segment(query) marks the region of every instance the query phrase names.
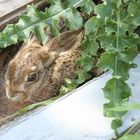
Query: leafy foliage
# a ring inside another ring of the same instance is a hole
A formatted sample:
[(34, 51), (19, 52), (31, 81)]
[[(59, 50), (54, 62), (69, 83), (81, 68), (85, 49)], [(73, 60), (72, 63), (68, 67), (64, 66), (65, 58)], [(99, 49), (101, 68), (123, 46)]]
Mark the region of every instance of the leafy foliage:
[(122, 112), (120, 111), (124, 111), (128, 110), (126, 111), (133, 110), (140, 110), (140, 104), (138, 103), (126, 103), (128, 104), (123, 104), (120, 106), (119, 106), (112, 108), (108, 109), (110, 110), (120, 112), (118, 111)]
[(126, 135), (118, 139), (121, 140), (139, 140), (140, 138), (140, 136), (137, 134), (133, 135)]
[[(122, 2), (122, 1), (117, 0), (116, 2), (110, 1), (106, 1), (106, 3), (99, 5), (95, 10), (98, 18), (99, 16), (98, 22), (96, 22), (99, 31), (101, 27), (102, 31), (103, 32), (96, 35), (98, 41), (99, 39), (101, 47), (106, 51), (101, 55), (101, 57), (99, 61), (98, 66), (105, 70), (110, 69), (112, 70), (112, 77), (106, 84), (103, 90), (104, 90), (104, 94), (108, 101), (109, 102), (104, 105), (104, 112), (106, 116), (115, 118), (112, 122), (112, 128), (115, 129), (121, 125), (122, 123), (122, 117), (126, 111), (127, 110), (119, 111), (119, 113), (116, 109), (116, 111), (110, 110), (110, 108), (117, 107), (123, 104), (127, 103), (129, 96), (131, 96), (131, 91), (125, 81), (129, 78), (129, 69), (132, 68), (136, 67), (136, 65), (132, 63), (132, 62), (135, 57), (137, 53), (137, 46), (139, 43), (139, 36), (133, 33), (135, 28), (136, 28), (136, 24), (132, 23), (133, 19), (132, 12), (130, 16), (130, 8), (132, 3), (127, 2), (123, 3)], [(133, 1), (135, 3), (136, 8), (139, 2)], [(133, 38), (135, 40), (135, 44), (131, 39), (129, 38)], [(128, 5), (128, 11), (127, 9), (124, 5)], [(125, 22), (128, 20), (132, 22)], [(103, 27), (102, 26), (104, 25), (104, 29), (102, 29)], [(131, 23), (131, 29), (130, 27), (129, 23), (130, 25)]]
[(91, 36), (87, 36), (84, 41), (82, 45), (83, 51), (82, 55), (81, 56), (78, 60), (78, 62), (81, 66), (82, 67), (81, 69), (83, 70), (80, 70), (76, 73), (78, 73), (78, 78), (76, 82), (79, 84), (81, 84), (87, 80), (87, 79), (91, 78), (90, 74), (87, 72), (90, 72), (93, 67), (94, 59), (94, 58), (97, 54), (97, 49), (98, 51), (99, 46), (95, 39), (94, 40), (94, 35), (92, 34), (89, 35)]
[[(125, 113), (127, 109), (123, 108), (122, 110), (118, 109), (115, 110), (111, 108), (117, 108), (121, 106), (126, 104), (128, 100), (131, 95), (131, 91), (126, 82), (129, 77), (129, 69), (136, 67), (136, 65), (132, 62), (137, 54), (137, 47), (140, 43), (139, 37), (134, 31), (140, 24), (140, 14), (139, 9), (140, 1), (136, 0), (115, 0), (117, 1), (109, 0), (103, 1), (103, 3), (96, 5), (90, 0), (67, 0), (63, 1), (59, 0), (49, 0), (51, 6), (44, 11), (46, 12), (39, 11), (33, 6), (28, 6), (27, 13), (21, 16), (18, 23), (8, 25), (0, 35), (0, 49), (16, 43), (20, 41), (26, 40), (32, 31), (45, 45), (48, 40), (48, 36), (44, 28), (49, 27), (51, 31), (55, 36), (59, 36), (59, 22), (61, 17), (65, 20), (65, 24), (69, 29), (74, 30), (78, 29), (84, 26), (86, 35), (82, 45), (83, 51), (82, 55), (76, 62), (81, 65), (81, 70), (77, 71), (78, 78), (73, 80), (66, 79), (66, 86), (62, 86), (60, 90), (62, 94), (63, 93), (68, 92), (72, 90), (90, 78), (92, 76), (88, 73), (92, 70), (94, 61), (94, 57), (97, 56), (97, 52), (99, 48), (104, 50), (100, 58), (97, 66), (105, 70), (112, 70), (112, 78), (108, 81), (103, 89), (105, 97), (109, 100), (104, 106), (104, 114), (108, 117), (113, 117), (114, 119), (112, 122), (112, 128), (115, 129), (122, 124), (122, 118)], [(85, 22), (81, 14), (76, 8), (81, 7), (80, 11), (85, 14), (91, 17)]]
[(36, 9), (36, 7), (32, 5), (27, 7), (27, 13), (21, 16), (17, 24), (11, 24), (6, 27), (3, 32), (0, 33), (0, 48), (4, 48), (12, 44), (14, 44), (18, 42), (18, 41), (22, 41), (26, 40), (31, 32), (35, 33), (35, 34), (45, 45), (48, 40), (47, 33), (46, 34), (45, 29), (48, 25), (50, 27), (51, 31), (54, 35), (59, 36), (59, 32), (58, 28), (59, 18), (61, 17), (65, 18), (68, 27), (75, 30), (83, 26), (83, 20), (80, 14), (76, 9), (77, 7), (81, 5), (87, 12), (87, 9), (89, 14), (91, 12), (91, 8), (90, 10), (90, 11), (87, 8), (88, 4), (91, 7), (91, 5), (92, 1), (88, 2), (87, 1), (85, 6), (84, 1), (84, 0), (78, 1), (80, 0), (75, 0), (71, 1), (69, 0), (62, 2), (59, 0), (57, 1), (50, 1), (52, 5), (43, 12)]

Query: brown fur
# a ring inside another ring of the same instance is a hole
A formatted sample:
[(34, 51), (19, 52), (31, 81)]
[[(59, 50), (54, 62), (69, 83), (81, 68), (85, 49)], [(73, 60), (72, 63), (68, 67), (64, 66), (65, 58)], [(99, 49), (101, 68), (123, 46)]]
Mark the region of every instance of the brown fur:
[[(47, 45), (48, 46), (43, 46), (38, 43), (34, 38), (30, 40), (27, 44), (23, 46), (14, 58), (14, 59), (10, 61), (6, 74), (5, 79), (7, 85), (6, 87), (6, 91), (7, 97), (15, 102), (22, 102), (28, 100), (38, 101), (46, 99), (54, 96), (58, 94), (58, 91), (60, 87), (64, 81), (65, 78), (73, 78), (77, 75), (75, 75), (75, 71), (79, 69), (79, 67), (76, 62), (77, 58), (81, 55), (81, 42), (84, 36), (84, 32), (83, 30), (79, 30), (77, 31), (68, 31), (64, 33), (61, 34), (59, 39), (55, 37), (55, 38), (51, 39)], [(27, 76), (34, 72), (38, 73), (38, 78), (36, 81), (32, 82), (27, 82)], [(18, 100), (15, 100), (14, 97), (17, 97)]]

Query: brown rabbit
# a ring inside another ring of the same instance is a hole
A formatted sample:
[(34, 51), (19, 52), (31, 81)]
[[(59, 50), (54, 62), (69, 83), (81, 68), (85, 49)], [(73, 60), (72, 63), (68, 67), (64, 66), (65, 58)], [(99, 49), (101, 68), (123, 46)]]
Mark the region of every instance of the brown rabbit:
[(15, 57), (9, 62), (7, 71), (5, 76), (6, 88), (6, 94), (9, 99), (15, 102), (23, 102), (27, 101), (32, 100), (36, 102), (37, 101), (43, 100), (57, 95), (60, 87), (64, 82), (65, 77), (66, 78), (74, 78), (75, 76), (75, 72), (79, 67), (76, 62), (77, 58), (80, 56), (82, 51), (81, 42), (84, 36), (84, 31), (80, 29), (81, 30), (73, 31), (69, 31), (62, 33), (61, 34), (59, 39), (55, 37), (49, 41), (49, 42), (46, 46), (42, 46), (35, 38), (33, 38), (26, 43), (19, 51)]

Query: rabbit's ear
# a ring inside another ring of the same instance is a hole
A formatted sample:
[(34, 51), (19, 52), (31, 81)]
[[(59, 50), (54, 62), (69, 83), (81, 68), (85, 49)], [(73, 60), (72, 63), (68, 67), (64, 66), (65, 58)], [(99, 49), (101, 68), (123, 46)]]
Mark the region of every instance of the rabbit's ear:
[(51, 64), (52, 66), (52, 64), (59, 56), (59, 54), (55, 52), (47, 52), (46, 50), (42, 49), (38, 54), (38, 56), (42, 61), (44, 65), (46, 68), (50, 66)]
[(60, 54), (65, 52), (71, 49), (71, 48), (75, 48), (79, 46), (80, 45), (81, 45), (82, 40), (84, 36), (84, 31), (81, 29), (80, 29), (76, 31), (69, 31), (62, 33), (61, 33), (59, 38), (55, 37), (48, 42), (47, 47), (49, 50), (50, 51), (54, 51), (54, 50)]

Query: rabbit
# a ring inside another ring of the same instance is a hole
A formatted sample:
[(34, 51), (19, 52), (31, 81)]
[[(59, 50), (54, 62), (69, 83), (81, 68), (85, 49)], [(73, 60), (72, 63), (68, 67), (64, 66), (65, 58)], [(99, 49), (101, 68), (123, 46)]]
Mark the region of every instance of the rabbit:
[(34, 37), (33, 37), (23, 45), (19, 51), (11, 61), (9, 62), (5, 76), (5, 82), (6, 86), (5, 87), (6, 95), (9, 100), (17, 103), (21, 103), (31, 101), (36, 102), (44, 100), (53, 97), (57, 95), (61, 85), (65, 82), (65, 78), (73, 78), (77, 77), (75, 72), (81, 67), (76, 63), (77, 60), (81, 55), (82, 50), (81, 43), (85, 35), (84, 31), (81, 29), (78, 30), (74, 31), (67, 31), (60, 34), (59, 38), (55, 37), (51, 39), (50, 40), (47, 44), (46, 46), (41, 45), (39, 41)]

